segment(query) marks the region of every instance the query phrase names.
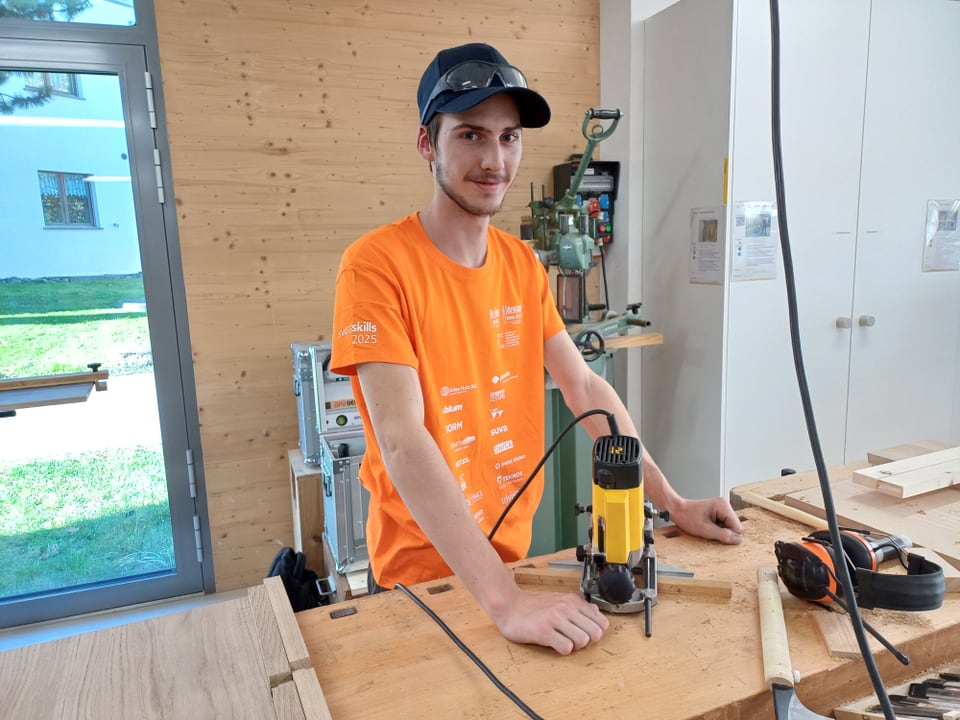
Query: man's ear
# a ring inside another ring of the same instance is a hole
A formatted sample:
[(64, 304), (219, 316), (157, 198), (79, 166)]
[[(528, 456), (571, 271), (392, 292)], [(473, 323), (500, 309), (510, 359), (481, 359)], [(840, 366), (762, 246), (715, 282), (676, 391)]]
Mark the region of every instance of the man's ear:
[(431, 163), (435, 160), (435, 152), (428, 133), (426, 125), (419, 126), (416, 142), (417, 151), (424, 159)]

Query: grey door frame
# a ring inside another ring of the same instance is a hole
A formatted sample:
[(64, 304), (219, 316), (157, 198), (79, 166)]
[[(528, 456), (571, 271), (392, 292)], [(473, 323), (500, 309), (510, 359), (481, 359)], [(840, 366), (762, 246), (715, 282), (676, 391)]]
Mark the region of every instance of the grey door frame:
[[(186, 307), (186, 300), (164, 114), (158, 47), (152, 4), (136, 1), (137, 26), (99, 26), (12, 20), (0, 20), (0, 66), (82, 73), (106, 73), (118, 76), (122, 97), (149, 324), (169, 498), (176, 565), (175, 574), (127, 580), (0, 602), (0, 627), (14, 626), (215, 589), (196, 395)], [(153, 119), (148, 104), (147, 81), (153, 85)], [(154, 150), (159, 151), (162, 192), (158, 190), (158, 176)]]

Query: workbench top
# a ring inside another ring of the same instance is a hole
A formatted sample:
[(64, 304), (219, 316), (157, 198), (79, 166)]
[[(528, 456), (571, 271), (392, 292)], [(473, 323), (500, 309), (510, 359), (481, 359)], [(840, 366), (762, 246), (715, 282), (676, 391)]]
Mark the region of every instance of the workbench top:
[[(644, 637), (644, 615), (611, 615), (611, 626), (602, 640), (565, 658), (546, 648), (508, 643), (456, 578), (411, 587), (511, 691), (543, 718), (604, 718), (649, 717), (661, 720), (754, 720), (774, 717), (770, 693), (764, 683), (756, 595), (756, 567), (775, 564), (774, 541), (798, 539), (809, 532), (807, 527), (755, 507), (739, 511), (746, 528), (744, 543), (733, 548), (689, 537), (671, 528), (658, 529), (655, 545), (660, 562), (694, 570), (696, 578), (729, 581), (733, 589), (729, 600), (661, 594), (653, 613), (653, 637)], [(300, 613), (296, 617), (333, 718), (508, 718), (524, 716), (447, 637), (431, 619), (402, 593), (396, 591)], [(783, 600), (793, 666), (802, 673), (797, 693), (806, 706), (827, 716), (837, 704), (872, 692), (862, 661), (831, 659), (813, 616), (827, 611), (783, 593)], [(950, 594), (940, 610), (920, 613), (866, 610), (863, 616), (913, 660), (910, 666), (903, 667), (884, 650), (877, 654), (881, 675), (888, 685), (960, 656), (960, 597)], [(573, 550), (518, 563), (545, 566), (550, 558), (572, 558)], [(431, 590), (445, 585), (451, 589), (433, 594)], [(343, 615), (344, 608), (355, 608), (356, 614)]]

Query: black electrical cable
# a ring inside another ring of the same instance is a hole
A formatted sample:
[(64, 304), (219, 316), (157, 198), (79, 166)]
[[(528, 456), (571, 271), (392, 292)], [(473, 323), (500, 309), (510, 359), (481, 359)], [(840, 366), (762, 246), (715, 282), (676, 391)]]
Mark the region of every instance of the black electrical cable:
[[(403, 592), (429, 616), (433, 619), (455, 644), (474, 662), (493, 684), (531, 718), (535, 720), (543, 719), (526, 705), (495, 676), (484, 664), (429, 607), (400, 582), (393, 587)], [(527, 488), (566, 434), (581, 421), (590, 416), (601, 414), (607, 417), (611, 434), (618, 435), (619, 430), (615, 415), (601, 409), (595, 409), (583, 413), (572, 420), (560, 433), (544, 454), (527, 479), (501, 514), (488, 536), (490, 542), (509, 511)]]
[[(789, 243), (783, 171), (781, 130), (780, 125), (780, 31), (778, 0), (770, 0), (771, 46), (771, 111), (774, 172), (778, 220), (787, 294), (791, 342), (796, 372), (806, 425), (821, 488), (831, 541), (834, 547), (842, 547), (835, 506), (815, 422), (809, 388), (806, 377), (800, 344), (798, 312), (792, 256)], [(848, 611), (859, 647), (886, 720), (897, 720), (868, 643), (863, 621), (856, 603), (851, 601)], [(845, 598), (855, 598), (855, 593), (846, 563), (839, 563), (838, 578)]]
[(430, 617), (434, 620), (437, 624), (447, 635), (479, 668), (494, 685), (523, 711), (527, 716), (536, 720), (543, 719), (531, 709), (497, 678), (489, 669), (449, 628), (436, 614), (411, 591), (401, 583), (397, 583), (394, 587), (404, 593)]
[(619, 434), (615, 416), (607, 411), (599, 409), (595, 409), (583, 413), (573, 419), (558, 435), (528, 477), (501, 514), (488, 535), (488, 540), (491, 541), (508, 513), (533, 480), (565, 435), (578, 423), (590, 416), (601, 414), (606, 416), (610, 425), (611, 434), (615, 435)]

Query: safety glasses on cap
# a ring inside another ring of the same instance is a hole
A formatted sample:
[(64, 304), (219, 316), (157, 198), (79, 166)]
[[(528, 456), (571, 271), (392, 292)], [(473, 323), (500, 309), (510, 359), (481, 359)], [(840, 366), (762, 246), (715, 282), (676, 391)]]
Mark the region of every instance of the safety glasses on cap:
[(527, 82), (522, 72), (514, 66), (483, 61), (466, 61), (451, 68), (441, 76), (433, 88), (427, 101), (424, 105), (424, 111), (420, 118), (422, 124), (433, 100), (442, 93), (447, 91), (458, 92), (488, 88), (492, 85), (495, 78), (499, 78), (504, 88), (528, 88)]

